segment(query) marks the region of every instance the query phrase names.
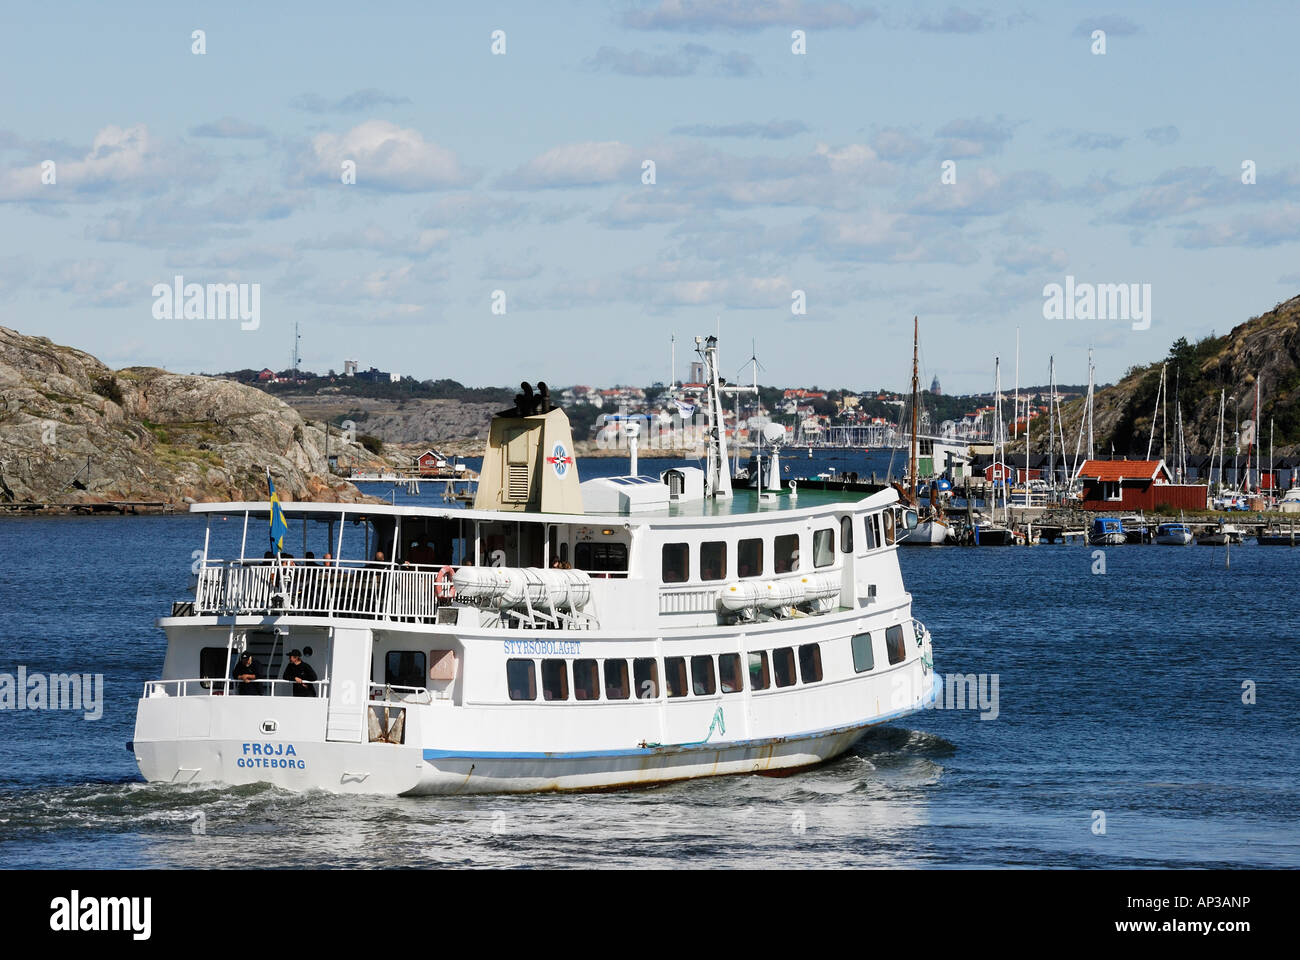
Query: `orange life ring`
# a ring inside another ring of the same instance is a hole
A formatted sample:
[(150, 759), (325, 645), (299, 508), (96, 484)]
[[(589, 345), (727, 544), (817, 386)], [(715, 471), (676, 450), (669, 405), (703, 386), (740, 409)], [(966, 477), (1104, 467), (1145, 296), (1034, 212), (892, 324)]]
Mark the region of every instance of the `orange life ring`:
[(437, 573), (435, 579), (435, 595), (440, 600), (449, 600), (455, 598), (454, 571), (451, 566), (444, 566)]

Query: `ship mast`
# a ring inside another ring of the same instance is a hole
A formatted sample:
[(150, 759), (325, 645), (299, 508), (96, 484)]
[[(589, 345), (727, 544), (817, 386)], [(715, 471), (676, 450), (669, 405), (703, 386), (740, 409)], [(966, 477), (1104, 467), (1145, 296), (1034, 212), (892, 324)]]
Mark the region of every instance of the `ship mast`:
[(909, 497), (914, 506), (917, 502), (916, 492), (918, 445), (917, 437), (918, 421), (918, 413), (917, 408), (919, 389), (918, 368), (919, 323), (918, 318), (914, 316), (914, 355), (912, 379), (912, 413), (909, 476)]
[(718, 372), (717, 349), (718, 338), (714, 336), (704, 337), (697, 336), (695, 340), (699, 354), (705, 363), (707, 395), (708, 434), (706, 452), (706, 480), (709, 496), (719, 499), (730, 499), (732, 495), (731, 475), (727, 456), (723, 395), (727, 393), (757, 393), (757, 387), (744, 387), (725, 384)]

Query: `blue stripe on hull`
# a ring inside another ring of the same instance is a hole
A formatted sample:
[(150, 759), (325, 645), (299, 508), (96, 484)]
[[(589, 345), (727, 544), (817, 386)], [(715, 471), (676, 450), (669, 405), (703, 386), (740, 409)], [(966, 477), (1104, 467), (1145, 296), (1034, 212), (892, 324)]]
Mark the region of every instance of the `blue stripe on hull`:
[(917, 712), (933, 701), (942, 685), (941, 675), (935, 672), (932, 687), (924, 701), (916, 706), (886, 714), (858, 724), (760, 739), (721, 741), (699, 744), (684, 744), (605, 750), (560, 752), (509, 752), (423, 749), (423, 759), (428, 762), (449, 759), (507, 759), (511, 760), (544, 759), (568, 760), (573, 759), (616, 758), (684, 753), (692, 751), (711, 752), (727, 749), (765, 746), (778, 743), (825, 737), (860, 729)]

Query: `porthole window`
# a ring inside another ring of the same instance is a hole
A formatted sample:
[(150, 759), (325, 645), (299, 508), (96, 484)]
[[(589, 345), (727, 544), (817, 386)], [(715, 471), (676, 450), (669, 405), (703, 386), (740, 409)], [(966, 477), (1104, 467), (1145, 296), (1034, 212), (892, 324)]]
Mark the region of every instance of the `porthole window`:
[(662, 582), (667, 583), (677, 583), (686, 582), (689, 578), (689, 545), (685, 543), (672, 543), (662, 545)]
[(510, 700), (536, 700), (537, 695), (536, 691), (534, 661), (522, 659), (512, 659), (507, 661), (507, 680)]
[(819, 682), (822, 678), (822, 667), (819, 644), (814, 643), (799, 646), (799, 659), (800, 675), (802, 682), (806, 684)]
[(700, 547), (700, 579), (704, 582), (722, 580), (727, 577), (727, 546), (725, 542), (703, 542)]
[(741, 667), (740, 654), (732, 653), (718, 655), (718, 670), (721, 689), (724, 694), (730, 693), (741, 692), (743, 688), (743, 677)]
[(904, 660), (906, 656), (906, 651), (903, 627), (899, 625), (894, 625), (887, 628), (886, 633), (886, 646), (890, 664), (896, 664)]
[(668, 698), (686, 697), (688, 693), (687, 676), (685, 658), (681, 657), (669, 657), (664, 659), (665, 680)]
[(697, 696), (712, 696), (716, 691), (713, 658), (709, 654), (691, 657), (692, 692)]
[(568, 700), (568, 694), (567, 662), (563, 660), (543, 660), (541, 670), (543, 698), (548, 701), (561, 700)]
[(634, 662), (634, 674), (635, 694), (638, 699), (656, 699), (660, 694), (658, 662), (655, 658), (636, 658)]
[(627, 660), (622, 659), (604, 661), (605, 689), (605, 696), (607, 700), (627, 700), (630, 694)]
[(813, 554), (814, 566), (818, 568), (833, 565), (835, 557), (834, 529), (822, 529), (814, 532), (813, 539)]
[(792, 534), (774, 537), (774, 573), (779, 574), (787, 573), (798, 569), (799, 545), (799, 538), (797, 534)]
[(781, 688), (796, 684), (795, 659), (793, 648), (779, 648), (772, 652), (773, 671), (775, 675), (776, 687)]
[(583, 701), (599, 699), (599, 682), (597, 661), (593, 659), (574, 660), (573, 670), (574, 699)]
[(872, 635), (868, 633), (853, 635), (851, 642), (852, 652), (855, 671), (859, 673), (872, 670), (874, 666), (874, 659)]

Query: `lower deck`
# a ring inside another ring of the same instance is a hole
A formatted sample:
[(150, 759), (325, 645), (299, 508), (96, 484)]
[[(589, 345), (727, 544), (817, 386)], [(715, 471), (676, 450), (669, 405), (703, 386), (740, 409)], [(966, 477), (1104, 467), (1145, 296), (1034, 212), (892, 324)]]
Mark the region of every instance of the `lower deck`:
[(137, 719), (135, 750), (146, 778), (164, 780), (267, 780), (289, 787), (402, 793), (423, 788), (440, 791), (462, 780), (484, 789), (581, 789), (665, 777), (701, 775), (696, 767), (723, 764), (727, 773), (820, 762), (826, 749), (843, 750), (864, 727), (921, 707), (934, 683), (929, 633), (902, 607), (864, 618), (860, 611), (684, 636), (616, 637), (584, 632), (503, 631), (469, 631), (423, 627), (376, 629), (353, 622), (281, 623), (256, 642), (301, 649), (320, 666), (309, 696), (272, 675), (244, 684), (212, 669), (216, 656), (254, 645), (234, 624), (170, 626), (166, 678), (146, 684)]

